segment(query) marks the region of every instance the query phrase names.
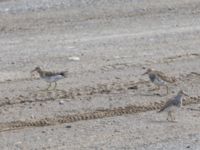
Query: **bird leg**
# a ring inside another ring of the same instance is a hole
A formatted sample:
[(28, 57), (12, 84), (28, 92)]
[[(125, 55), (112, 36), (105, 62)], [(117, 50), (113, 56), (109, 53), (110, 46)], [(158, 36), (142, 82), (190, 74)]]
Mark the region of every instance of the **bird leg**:
[(165, 85), (167, 93), (168, 94), (169, 93), (169, 89), (167, 85)]
[(167, 119), (168, 121), (172, 121), (173, 119), (172, 118), (172, 114), (170, 110), (168, 113)]
[(168, 112), (167, 119), (169, 121), (170, 112)]
[(175, 122), (175, 115), (171, 115), (172, 117), (173, 122)]
[(173, 116), (171, 111), (170, 110), (170, 116), (172, 122), (173, 120)]
[(48, 87), (44, 90), (49, 90), (50, 86), (51, 88), (51, 83), (49, 83)]
[(54, 90), (55, 90), (57, 86), (57, 82), (56, 81), (53, 89)]
[[(173, 112), (169, 111), (168, 114), (167, 120), (171, 122), (175, 122), (175, 116), (171, 113)], [(170, 117), (170, 121), (169, 119)]]

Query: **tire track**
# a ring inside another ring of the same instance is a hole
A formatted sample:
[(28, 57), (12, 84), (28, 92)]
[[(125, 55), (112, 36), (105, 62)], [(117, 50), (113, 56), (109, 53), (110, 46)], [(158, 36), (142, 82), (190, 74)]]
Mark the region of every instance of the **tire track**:
[[(39, 91), (34, 93), (30, 93), (27, 95), (21, 95), (14, 97), (10, 98), (6, 97), (0, 99), (0, 107), (4, 107), (5, 106), (21, 104), (28, 103), (33, 103), (42, 102), (55, 101), (61, 99), (74, 99), (83, 96), (91, 96), (97, 94), (106, 94), (130, 90), (138, 90), (140, 86), (144, 85), (147, 86), (151, 83), (149, 81), (141, 80), (136, 82), (134, 81), (118, 82), (114, 82), (102, 84), (97, 84), (93, 86), (85, 86), (77, 88), (71, 88), (67, 91), (63, 90), (47, 91)], [(178, 82), (182, 82), (186, 80), (184, 79), (189, 79), (189, 80), (195, 77), (193, 72), (185, 75), (180, 76), (175, 78), (177, 79), (175, 83), (171, 83), (177, 86)]]
[[(36, 120), (16, 121), (8, 122), (4, 123), (0, 123), (0, 132), (15, 130), (24, 129), (24, 128), (39, 127), (51, 126), (60, 124), (69, 123), (86, 120), (100, 119), (103, 118), (118, 116), (121, 116), (127, 114), (132, 114), (139, 113), (156, 110), (161, 108), (165, 103), (165, 101), (160, 101), (162, 102), (157, 102), (151, 103), (145, 106), (146, 105), (143, 106), (129, 105), (125, 107), (119, 107), (111, 109), (107, 109), (97, 110), (92, 112), (84, 113), (79, 113), (71, 115), (59, 116), (49, 118), (45, 118)], [(200, 103), (200, 96), (196, 97), (190, 97), (186, 100), (183, 101), (183, 105), (198, 104)]]
[(3, 107), (9, 105), (23, 104), (26, 103), (41, 102), (54, 101), (58, 99), (74, 99), (77, 97), (90, 95), (101, 94), (109, 94), (109, 93), (118, 91), (118, 92), (127, 90), (131, 89), (132, 90), (137, 90), (139, 85), (146, 84), (150, 82), (148, 81), (144, 81), (142, 80), (137, 82), (133, 81), (123, 82), (125, 83), (115, 82), (102, 84), (98, 84), (95, 86), (86, 86), (78, 88), (72, 88), (67, 91), (63, 90), (50, 91), (44, 92), (46, 91), (39, 91), (36, 93), (29, 93), (28, 96), (18, 95), (20, 96), (10, 98), (6, 97), (5, 98), (0, 100), (0, 107)]

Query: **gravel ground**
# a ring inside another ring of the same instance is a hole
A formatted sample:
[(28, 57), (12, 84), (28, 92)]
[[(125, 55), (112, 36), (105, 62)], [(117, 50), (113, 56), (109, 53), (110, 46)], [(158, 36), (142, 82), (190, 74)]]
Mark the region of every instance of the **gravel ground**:
[[(153, 149), (196, 150), (200, 149), (200, 103), (186, 105), (176, 113), (176, 123), (166, 122), (166, 113), (159, 113), (154, 109), (150, 111), (144, 109), (137, 113), (125, 113), (115, 112), (109, 116), (90, 118), (91, 114), (98, 110), (110, 112), (115, 109), (119, 110), (128, 106), (139, 106), (144, 107), (159, 103), (164, 102), (174, 95), (181, 89), (187, 92), (190, 98), (185, 97), (185, 101), (200, 96), (200, 76), (190, 73), (195, 72), (200, 73), (199, 67), (200, 61), (200, 17), (199, 13), (200, 5), (199, 0), (167, 0), (163, 1), (159, 0), (150, 1), (146, 0), (47, 0), (0, 0), (0, 7), (0, 116), (0, 147), (4, 150), (14, 149), (19, 150), (33, 150), (50, 149), (54, 150), (101, 149), (151, 150)], [(166, 90), (151, 92), (147, 90), (154, 86), (148, 82), (142, 82), (148, 80), (147, 76), (141, 76), (145, 69), (150, 67), (164, 72), (170, 76), (174, 76), (178, 79), (176, 83), (169, 84), (170, 94), (161, 96), (156, 93), (164, 94)], [(30, 71), (37, 66), (52, 71), (69, 71), (68, 77), (58, 82), (58, 90), (52, 91), (40, 91), (47, 86), (46, 82), (30, 76)], [(76, 119), (62, 122), (57, 121), (49, 124), (39, 123), (47, 118), (55, 120), (61, 116), (69, 117), (70, 115), (81, 116), (86, 115), (86, 119)], [(14, 129), (8, 128), (14, 124), (19, 126)], [(81, 60), (72, 60), (71, 57), (77, 57)], [(27, 126), (31, 121), (36, 123)], [(90, 114), (88, 118), (86, 113)]]

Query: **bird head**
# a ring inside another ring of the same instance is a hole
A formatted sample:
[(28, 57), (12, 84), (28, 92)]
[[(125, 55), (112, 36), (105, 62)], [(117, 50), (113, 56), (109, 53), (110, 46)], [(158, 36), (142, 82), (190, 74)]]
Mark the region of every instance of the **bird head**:
[(35, 67), (35, 69), (31, 71), (31, 73), (36, 72), (34, 71), (39, 72), (41, 71), (41, 68), (39, 67)]
[(148, 74), (153, 70), (151, 68), (148, 68), (146, 72), (141, 75), (144, 75)]
[(180, 90), (178, 93), (178, 95), (182, 95), (189, 96), (182, 90)]

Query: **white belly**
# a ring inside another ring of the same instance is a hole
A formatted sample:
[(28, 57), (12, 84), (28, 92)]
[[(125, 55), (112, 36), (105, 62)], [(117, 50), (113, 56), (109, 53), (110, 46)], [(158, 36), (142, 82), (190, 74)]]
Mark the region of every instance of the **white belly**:
[(165, 85), (165, 82), (163, 80), (159, 79), (156, 78), (153, 82), (155, 85), (161, 86)]
[(55, 75), (57, 76), (44, 77), (43, 79), (47, 82), (55, 82), (59, 80), (65, 78), (61, 75)]
[(177, 111), (180, 107), (175, 106), (171, 106), (167, 108), (164, 110), (168, 112), (170, 111), (173, 112)]

